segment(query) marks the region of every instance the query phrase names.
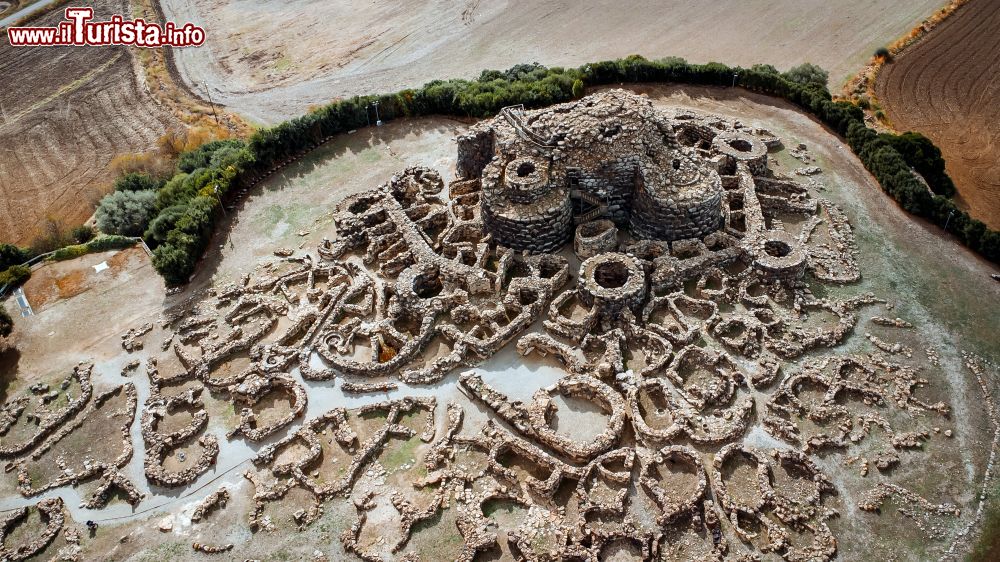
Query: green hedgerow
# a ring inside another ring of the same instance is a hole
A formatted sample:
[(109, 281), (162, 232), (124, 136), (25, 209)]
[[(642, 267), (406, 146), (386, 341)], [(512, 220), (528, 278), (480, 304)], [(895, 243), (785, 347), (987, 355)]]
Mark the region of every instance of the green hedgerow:
[(26, 281), (31, 275), (30, 267), (21, 265), (15, 265), (8, 268), (4, 271), (0, 273), (0, 286), (16, 287)]

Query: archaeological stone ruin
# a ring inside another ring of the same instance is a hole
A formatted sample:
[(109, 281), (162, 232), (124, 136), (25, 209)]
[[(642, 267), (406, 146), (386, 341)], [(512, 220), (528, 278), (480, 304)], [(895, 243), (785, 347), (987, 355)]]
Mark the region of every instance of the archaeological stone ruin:
[[(132, 328), (121, 340), (128, 357), (120, 376), (151, 381), (141, 405), (131, 383), (115, 394), (93, 396), (90, 364), (82, 364), (67, 378), (78, 392), (38, 415), (31, 434), (12, 440), (6, 433), (47, 390), (8, 398), (0, 413), (0, 451), (27, 498), (64, 483), (98, 483), (88, 508), (101, 508), (113, 494), (141, 507), (145, 496), (125, 467), (134, 450), (128, 428), (139, 417), (143, 477), (159, 491), (203, 487), (186, 524), (206, 525), (237, 504), (237, 488), (208, 480), (230, 441), (252, 444), (252, 456), (237, 470), (251, 494), (245, 524), (255, 534), (309, 529), (339, 500), (347, 504), (345, 529), (334, 537), (348, 554), (363, 560), (432, 560), (418, 553), (419, 536), (437, 521), (460, 540), (456, 558), (471, 561), (488, 554), (522, 560), (602, 560), (619, 551), (647, 560), (830, 560), (839, 554), (835, 522), (846, 507), (827, 455), (843, 453), (845, 466), (869, 491), (856, 508), (867, 514), (898, 501), (928, 533), (939, 533), (963, 514), (954, 505), (933, 503), (887, 479), (926, 448), (954, 446), (950, 404), (924, 399), (925, 375), (904, 362), (915, 350), (892, 340), (894, 334), (913, 334), (914, 324), (892, 315), (884, 295), (833, 290), (860, 280), (852, 227), (841, 209), (808, 186), (773, 169), (772, 151), (782, 142), (771, 133), (730, 119), (652, 104), (645, 96), (613, 89), (544, 109), (507, 108), (458, 136), (456, 178), (446, 184), (440, 172), (424, 167), (407, 167), (378, 187), (349, 196), (333, 211), (333, 232), (316, 248), (282, 250), (236, 282), (214, 288), (157, 321)], [(127, 446), (118, 457), (67, 470), (51, 481), (33, 481), (34, 461), (65, 436), (59, 426), (77, 411), (93, 412), (113, 398), (123, 403), (115, 418)], [(526, 396), (481, 367), (501, 353), (558, 371), (559, 377)], [(51, 528), (26, 547), (2, 544), (4, 559), (20, 560), (40, 550), (64, 524), (61, 503), (45, 498), (37, 506)], [(333, 387), (365, 405), (317, 409), (312, 391)], [(193, 542), (190, 555), (223, 559), (233, 543)], [(214, 399), (230, 405), (224, 433), (211, 431)], [(871, 346), (840, 347), (858, 329), (872, 331)], [(594, 423), (567, 423), (568, 403), (580, 406)], [(18, 510), (0, 520), (0, 536), (26, 516)], [(494, 515), (498, 505), (522, 515), (502, 525)], [(277, 506), (291, 502), (295, 509), (279, 520)]]

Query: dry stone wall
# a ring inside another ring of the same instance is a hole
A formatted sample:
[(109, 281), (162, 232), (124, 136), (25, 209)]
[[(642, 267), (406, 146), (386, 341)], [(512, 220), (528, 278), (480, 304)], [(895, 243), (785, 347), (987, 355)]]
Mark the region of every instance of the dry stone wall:
[[(805, 185), (771, 171), (768, 150), (781, 144), (770, 132), (708, 115), (654, 107), (643, 97), (614, 90), (542, 111), (509, 110), (458, 138), (458, 179), (448, 186), (428, 167), (406, 168), (378, 187), (347, 197), (333, 213), (334, 232), (315, 249), (281, 249), (251, 273), (185, 303), (161, 321), (131, 329), (121, 339), (131, 357), (122, 374), (148, 377), (151, 386), (139, 420), (145, 481), (154, 487), (188, 487), (216, 464), (222, 432), (209, 421), (214, 401), (233, 408), (225, 439), (250, 441), (256, 452), (243, 474), (252, 493), (247, 522), (253, 533), (283, 533), (315, 525), (335, 503), (347, 511), (338, 540), (350, 557), (417, 561), (430, 533), (448, 533), (438, 556), (472, 561), (487, 556), (531, 560), (600, 560), (627, 552), (641, 559), (828, 560), (838, 555), (838, 540), (829, 524), (844, 504), (872, 513), (891, 500), (933, 540), (951, 539), (960, 507), (928, 500), (891, 480), (917, 456), (959, 442), (949, 403), (926, 399), (929, 382), (912, 361), (917, 324), (870, 308), (886, 305), (873, 294), (823, 288), (859, 279), (852, 229), (844, 213)], [(93, 395), (90, 364), (80, 364), (57, 391), (40, 384), (9, 398), (0, 410), (0, 454), (17, 473), (25, 496), (43, 491), (30, 481), (28, 462), (41, 459), (108, 399), (125, 396), (133, 417), (138, 399), (131, 384)], [(127, 454), (59, 477), (54, 486), (95, 480), (82, 508), (98, 509), (117, 496), (140, 508), (145, 496), (124, 468), (131, 452), (129, 412), (120, 412)], [(509, 381), (473, 368), (511, 344), (529, 362), (543, 355), (555, 381), (520, 399)], [(61, 502), (40, 502), (47, 526), (37, 540), (21, 547), (3, 542), (30, 511), (15, 510), (0, 521), (1, 557), (20, 560), (44, 549), (62, 526)], [(306, 413), (311, 384), (338, 379), (336, 389), (368, 405)], [(191, 504), (193, 525), (211, 524), (236, 491), (222, 488)], [(832, 477), (833, 458), (871, 485), (868, 493), (834, 497), (845, 479)], [(439, 424), (439, 398), (404, 396), (401, 387), (455, 384)], [(192, 542), (196, 556), (229, 553), (245, 544)], [(866, 330), (865, 352), (837, 349), (858, 329)]]

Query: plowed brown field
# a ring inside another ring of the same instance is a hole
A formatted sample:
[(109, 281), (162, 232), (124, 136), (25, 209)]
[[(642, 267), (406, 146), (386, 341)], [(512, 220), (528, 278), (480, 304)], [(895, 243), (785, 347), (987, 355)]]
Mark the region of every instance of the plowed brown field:
[[(71, 226), (82, 223), (92, 214), (95, 204), (107, 189), (112, 179), (109, 164), (117, 153), (149, 151), (168, 128), (180, 126), (180, 122), (157, 104), (146, 88), (142, 73), (129, 49), (105, 47), (11, 47), (5, 33), (0, 41), (0, 77), (4, 78), (0, 92), (0, 242), (28, 243), (44, 230), (49, 219)], [(107, 19), (112, 13), (130, 14), (128, 4), (122, 0), (99, 0), (94, 2), (95, 20)], [(31, 23), (37, 26), (50, 26), (62, 19), (62, 10), (54, 10)]]
[(920, 131), (940, 146), (947, 161), (947, 168), (959, 191), (958, 199), (972, 214), (993, 228), (1000, 228), (1000, 0), (972, 0), (880, 72), (876, 87), (877, 95), (896, 129)]

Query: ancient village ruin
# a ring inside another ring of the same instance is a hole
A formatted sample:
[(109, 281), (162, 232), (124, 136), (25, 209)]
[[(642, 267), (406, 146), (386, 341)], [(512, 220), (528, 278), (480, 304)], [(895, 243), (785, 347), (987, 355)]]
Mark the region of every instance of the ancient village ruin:
[[(545, 109), (509, 108), (458, 138), (458, 178), (446, 186), (436, 170), (409, 167), (378, 188), (346, 198), (335, 216), (336, 236), (311, 252), (275, 251), (279, 258), (163, 321), (162, 359), (132, 360), (122, 375), (150, 378), (151, 391), (139, 414), (132, 385), (111, 396), (92, 396), (86, 363), (67, 378), (75, 393), (59, 410), (25, 415), (29, 402), (46, 399), (48, 388), (7, 400), (0, 415), (0, 454), (18, 474), (20, 493), (28, 498), (65, 483), (99, 480), (92, 504), (100, 507), (114, 489), (137, 505), (145, 496), (122, 470), (133, 453), (129, 432), (132, 416), (140, 416), (144, 477), (159, 488), (187, 487), (219, 460), (220, 440), (209, 431), (203, 395), (221, 396), (235, 404), (237, 419), (227, 437), (262, 444), (245, 475), (254, 489), (250, 528), (261, 533), (274, 526), (267, 507), (292, 493), (303, 502), (292, 518), (302, 528), (317, 520), (330, 498), (353, 498), (357, 518), (339, 540), (362, 560), (420, 559), (407, 547), (416, 527), (452, 508), (465, 561), (496, 548), (501, 538), (485, 507), (502, 501), (526, 509), (527, 518), (505, 534), (505, 553), (531, 560), (594, 560), (625, 547), (647, 559), (831, 559), (837, 552), (837, 538), (828, 525), (837, 486), (815, 457), (828, 450), (849, 451), (852, 470), (889, 475), (905, 453), (953, 435), (940, 429), (951, 407), (920, 400), (921, 374), (895, 360), (915, 351), (871, 335), (877, 353), (831, 353), (857, 326), (859, 309), (883, 303), (878, 295), (822, 296), (817, 289), (859, 279), (852, 229), (841, 209), (769, 169), (768, 150), (782, 141), (766, 130), (684, 110), (664, 110), (640, 95), (613, 90)], [(61, 419), (111, 400), (121, 401), (124, 450), (120, 456), (66, 471), (56, 480), (36, 482), (32, 465), (73, 428), (58, 428)], [(310, 385), (339, 378), (343, 392), (370, 396), (440, 382), (452, 373), (463, 393), (489, 413), (481, 428), (468, 428), (464, 407), (427, 396), (391, 396), (358, 409), (338, 408), (311, 417), (279, 439), (271, 438), (305, 417)], [(509, 345), (528, 361), (555, 357), (565, 375), (524, 402), (510, 397), (470, 369)], [(413, 439), (430, 445), (417, 479), (384, 495), (359, 483), (389, 444)], [(860, 509), (876, 511), (889, 496), (908, 503), (912, 519), (932, 531), (959, 511), (883, 483), (875, 486)], [(573, 438), (558, 424), (559, 396), (590, 403), (603, 421), (587, 438)], [(53, 529), (34, 544), (2, 551), (4, 559), (22, 560), (46, 545), (64, 523), (55, 499), (39, 503)], [(362, 538), (373, 514), (389, 504), (401, 521), (390, 542)], [(231, 499), (223, 487), (199, 503), (193, 521), (209, 518)], [(256, 406), (277, 396), (290, 405), (281, 416), (262, 417)], [(122, 336), (126, 352), (141, 350), (152, 324)], [(36, 431), (14, 440), (8, 430), (33, 415)], [(202, 553), (227, 552), (232, 544), (193, 544)], [(19, 512), (0, 521), (0, 536), (25, 515)], [(177, 462), (174, 450), (193, 446), (198, 456)], [(878, 317), (881, 326), (909, 329), (904, 320)]]

